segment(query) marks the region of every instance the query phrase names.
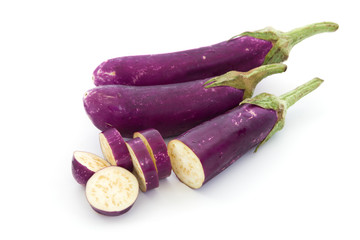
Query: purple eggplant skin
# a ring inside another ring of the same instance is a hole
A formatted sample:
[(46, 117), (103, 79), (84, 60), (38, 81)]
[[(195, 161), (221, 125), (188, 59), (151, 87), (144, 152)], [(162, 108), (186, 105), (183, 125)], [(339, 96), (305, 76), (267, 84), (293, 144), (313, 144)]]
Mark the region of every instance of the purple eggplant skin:
[(171, 174), (171, 170), (172, 170), (169, 156), (168, 156), (166, 143), (160, 133), (155, 129), (147, 129), (142, 131), (134, 133), (134, 138), (139, 137), (143, 140), (147, 141), (148, 144), (151, 149), (151, 154), (154, 158), (159, 179), (163, 179), (169, 177)]
[(272, 109), (267, 109), (251, 104), (244, 104), (233, 109), (186, 132), (178, 137), (177, 140), (183, 143), (192, 150), (199, 159), (203, 168), (205, 179), (203, 184), (207, 182), (229, 166), (249, 150), (263, 141), (273, 128), (278, 119), (276, 111)]
[(100, 209), (94, 208), (96, 207), (91, 206), (93, 210), (100, 214), (107, 216), (118, 216), (123, 214), (127, 212), (131, 209), (133, 205), (132, 205), (127, 208), (121, 211), (105, 211)]
[(90, 177), (96, 172), (92, 171), (85, 166), (81, 164), (73, 157), (72, 164), (72, 174), (75, 180), (80, 184), (85, 186)]
[(159, 185), (159, 179), (154, 162), (151, 158), (150, 154), (147, 149), (146, 146), (140, 138), (135, 138), (127, 141), (127, 145), (130, 153), (133, 153), (135, 158), (133, 158), (134, 171), (133, 171), (138, 178), (140, 189), (145, 192), (158, 187)]
[(203, 85), (208, 79), (175, 84), (152, 86), (134, 86), (112, 85), (96, 87), (88, 91), (85, 95), (83, 100), (85, 109), (89, 117), (95, 126), (102, 131), (111, 128), (116, 128), (125, 137), (132, 137), (134, 132), (150, 128), (154, 128), (158, 130), (163, 137), (168, 137), (178, 135), (205, 121), (225, 112), (237, 106), (243, 100), (244, 90), (223, 86), (205, 89)]
[(95, 70), (93, 74), (93, 78), (95, 86), (119, 84), (123, 85), (144, 86), (170, 84), (190, 81), (207, 78), (223, 74), (231, 70), (235, 70), (245, 72), (249, 70), (262, 65), (266, 56), (273, 46), (272, 42), (247, 36), (243, 36), (209, 46), (195, 49), (171, 53), (147, 55), (128, 56), (110, 59), (100, 64)]

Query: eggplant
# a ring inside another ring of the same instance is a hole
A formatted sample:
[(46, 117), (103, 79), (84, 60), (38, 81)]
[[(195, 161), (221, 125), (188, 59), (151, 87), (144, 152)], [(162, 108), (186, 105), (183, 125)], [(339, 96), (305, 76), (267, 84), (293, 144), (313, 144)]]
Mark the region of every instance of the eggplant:
[(91, 207), (98, 213), (108, 216), (116, 216), (121, 215), (129, 211), (138, 197), (139, 189), (138, 181), (133, 174), (124, 168), (116, 166), (109, 166), (95, 173), (88, 181), (86, 185), (86, 197)]
[[(168, 137), (180, 134), (197, 125), (229, 110), (235, 107), (245, 98), (251, 97), (255, 87), (261, 79), (272, 74), (283, 72), (287, 69), (285, 64), (269, 64), (254, 69), (245, 73), (241, 72), (231, 71), (219, 77), (175, 84), (152, 86), (134, 86), (112, 85), (96, 87), (86, 92), (83, 100), (85, 109), (93, 124), (102, 131), (111, 128), (116, 128), (125, 137), (132, 137), (132, 133), (150, 128), (157, 129), (163, 137)], [(228, 84), (228, 86), (221, 86), (208, 88), (208, 85), (217, 83)]]
[(123, 85), (144, 86), (170, 84), (190, 81), (218, 76), (232, 70), (244, 72), (263, 65), (282, 62), (286, 60), (292, 47), (306, 38), (319, 33), (336, 31), (338, 27), (337, 23), (327, 22), (320, 22), (292, 30), (288, 32), (282, 32), (269, 27), (258, 31), (250, 32), (245, 32), (230, 39), (210, 46), (189, 50), (170, 53), (132, 56), (127, 56), (110, 59), (100, 64), (93, 72), (93, 81), (96, 86), (118, 84)]
[(177, 138), (169, 142), (168, 147), (168, 152), (173, 170), (179, 180), (191, 188), (198, 189), (214, 177), (223, 171), (244, 154), (255, 146), (259, 146), (268, 140), (275, 132), (280, 130), (284, 125), (284, 120), (287, 109), (301, 98), (315, 89), (324, 81), (320, 79), (316, 78), (289, 92), (278, 97), (267, 93), (263, 93), (253, 98), (246, 99), (237, 107), (223, 114), (201, 124), (184, 133)]
[(149, 153), (146, 146), (140, 138), (135, 138), (127, 141), (126, 146), (127, 146), (131, 156), (134, 168), (133, 172), (138, 180), (141, 191), (145, 192), (158, 187), (159, 185), (159, 179), (154, 162), (153, 162)]
[(110, 166), (110, 163), (98, 156), (94, 154), (87, 152), (80, 151), (76, 151), (73, 153), (72, 164), (72, 174), (74, 178), (78, 183), (82, 185), (86, 185), (87, 182), (92, 175), (96, 172), (106, 167)]
[(104, 131), (99, 134), (99, 139), (101, 147), (103, 154), (107, 160), (109, 162), (114, 166), (119, 166), (131, 171), (133, 170), (133, 166), (129, 151), (128, 150), (125, 142), (120, 133), (117, 129), (113, 128), (111, 128)]
[(154, 163), (159, 179), (163, 179), (169, 177), (171, 174), (171, 170), (172, 170), (171, 166), (170, 159), (167, 153), (167, 147), (165, 142), (163, 138), (159, 132), (155, 129), (147, 129), (139, 132), (135, 132), (132, 137), (135, 138), (139, 137), (144, 143)]

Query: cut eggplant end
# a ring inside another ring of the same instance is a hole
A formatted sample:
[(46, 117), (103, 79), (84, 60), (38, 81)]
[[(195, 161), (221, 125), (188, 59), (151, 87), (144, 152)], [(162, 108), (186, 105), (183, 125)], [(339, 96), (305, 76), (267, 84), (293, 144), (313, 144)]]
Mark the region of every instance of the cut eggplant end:
[(110, 165), (107, 161), (96, 155), (88, 152), (76, 151), (75, 151), (73, 157), (74, 155), (74, 159), (91, 171), (95, 172), (103, 168), (110, 166)]
[(205, 176), (203, 167), (200, 160), (192, 150), (185, 144), (178, 140), (171, 140), (168, 145), (168, 155), (169, 155), (173, 171), (179, 179), (182, 182), (188, 186), (195, 189), (200, 188), (203, 184), (205, 180)]
[(105, 158), (111, 165), (116, 166), (117, 164), (114, 157), (113, 152), (106, 138), (103, 133), (100, 133), (99, 136), (100, 143), (102, 152), (103, 152)]
[(133, 138), (137, 138), (138, 137), (142, 140), (146, 147), (150, 155), (155, 167), (156, 171), (158, 172), (156, 161), (156, 159), (155, 159), (153, 151), (149, 143), (145, 137), (140, 133), (139, 132), (135, 132), (133, 136)]
[(136, 200), (138, 195), (139, 189), (138, 181), (132, 173), (125, 169), (120, 167), (114, 166), (110, 166), (99, 171), (94, 174), (88, 181), (86, 185), (86, 196), (89, 203), (94, 210), (101, 214), (111, 216), (115, 216), (120, 215), (128, 211), (132, 206)]
[(134, 166), (133, 172), (137, 178), (139, 183), (139, 186), (142, 192), (146, 192), (147, 190), (146, 184), (146, 180), (143, 172), (138, 159), (137, 158), (132, 148), (126, 143), (126, 147), (127, 145), (133, 164), (133, 168)]

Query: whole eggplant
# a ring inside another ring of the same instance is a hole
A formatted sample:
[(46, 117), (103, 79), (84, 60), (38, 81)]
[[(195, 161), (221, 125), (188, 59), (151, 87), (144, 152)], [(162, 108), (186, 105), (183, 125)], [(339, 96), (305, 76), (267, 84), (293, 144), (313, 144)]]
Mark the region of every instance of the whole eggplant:
[(250, 99), (246, 99), (237, 107), (223, 114), (201, 124), (191, 129), (168, 143), (168, 153), (170, 157), (173, 170), (176, 175), (183, 183), (192, 188), (198, 188), (224, 170), (249, 150), (257, 145), (261, 144), (268, 140), (276, 131), (282, 129), (287, 108), (289, 107), (302, 97), (317, 88), (324, 81), (320, 79), (316, 78), (307, 83), (279, 97), (264, 93)]
[(288, 32), (284, 32), (278, 31), (272, 28), (267, 28), (253, 32), (245, 32), (229, 40), (205, 47), (194, 49), (170, 53), (132, 56), (127, 56), (110, 59), (100, 64), (93, 72), (93, 79), (96, 86), (117, 84), (126, 85), (142, 86), (170, 84), (190, 81), (212, 77), (220, 75), (232, 70), (245, 72), (262, 65), (282, 62), (286, 60), (292, 47), (304, 39), (319, 33), (336, 31), (338, 27), (337, 23), (327, 22), (321, 22), (298, 28)]
[[(132, 133), (150, 128), (154, 128), (158, 130), (164, 138), (180, 134), (191, 128), (224, 112), (237, 106), (243, 99), (251, 96), (256, 85), (260, 80), (269, 75), (286, 71), (286, 65), (282, 64), (271, 64), (262, 66), (245, 73), (233, 71), (213, 79), (207, 79), (175, 84), (152, 86), (133, 86), (115, 85), (101, 86), (87, 91), (83, 99), (86, 112), (96, 127), (103, 131), (110, 128), (116, 128), (124, 137), (132, 137)], [(229, 86), (210, 87), (203, 84), (215, 82), (228, 83)]]

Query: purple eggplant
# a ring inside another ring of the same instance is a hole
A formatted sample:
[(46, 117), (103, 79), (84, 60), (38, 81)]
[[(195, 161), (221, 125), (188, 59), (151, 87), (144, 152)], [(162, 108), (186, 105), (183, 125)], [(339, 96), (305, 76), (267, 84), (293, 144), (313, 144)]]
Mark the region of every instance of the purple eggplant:
[(114, 166), (119, 166), (131, 171), (133, 170), (133, 166), (129, 151), (128, 150), (125, 142), (120, 133), (117, 129), (113, 128), (105, 130), (99, 134), (99, 138), (102, 152), (105, 157), (110, 164)]
[(135, 138), (139, 137), (144, 143), (146, 146), (154, 163), (156, 169), (158, 173), (159, 179), (162, 179), (167, 177), (170, 176), (171, 172), (171, 166), (170, 159), (167, 153), (167, 147), (165, 142), (163, 138), (159, 132), (155, 129), (147, 129), (142, 131), (133, 133), (133, 137)]
[[(246, 73), (231, 71), (219, 77), (214, 78), (175, 84), (152, 86), (134, 86), (112, 85), (96, 87), (86, 92), (83, 100), (85, 109), (89, 117), (97, 128), (103, 131), (110, 128), (115, 128), (119, 130), (124, 137), (131, 137), (134, 132), (150, 128), (154, 128), (158, 130), (163, 137), (178, 135), (195, 126), (220, 114), (237, 106), (243, 99), (251, 96), (255, 87), (260, 80), (272, 74), (286, 71), (286, 65), (282, 64), (269, 64), (254, 69)], [(202, 85), (216, 81), (226, 82), (230, 86), (222, 86), (214, 88), (207, 88)]]
[(249, 150), (257, 145), (259, 146), (270, 138), (275, 132), (281, 130), (284, 124), (284, 119), (287, 109), (298, 100), (318, 87), (324, 81), (320, 79), (316, 78), (301, 86), (279, 97), (270, 94), (264, 93), (252, 98), (244, 100), (239, 106), (188, 131), (168, 143), (168, 153), (170, 157), (173, 170), (176, 175), (183, 183), (192, 188), (196, 189), (200, 187), (225, 169)]
[(154, 163), (146, 147), (146, 146), (140, 138), (136, 138), (129, 140), (126, 144), (130, 153), (132, 160), (134, 169), (133, 172), (138, 180), (141, 191), (145, 192), (158, 187), (159, 185), (159, 179), (157, 171)]
[(338, 27), (337, 23), (327, 22), (322, 22), (295, 29), (285, 33), (271, 28), (267, 28), (253, 32), (245, 32), (227, 41), (201, 48), (171, 53), (133, 56), (128, 56), (110, 59), (100, 64), (95, 70), (93, 74), (93, 79), (96, 86), (118, 84), (123, 85), (144, 86), (170, 84), (190, 81), (212, 77), (220, 75), (232, 70), (245, 72), (262, 65), (282, 62), (286, 60), (292, 47), (306, 38), (319, 33), (336, 31)]
[(95, 211), (101, 214), (109, 216), (117, 216), (125, 213), (130, 210), (138, 197), (139, 187), (136, 177), (130, 172), (124, 168), (116, 166), (109, 166), (95, 173), (88, 181), (86, 185), (86, 196), (89, 203)]

